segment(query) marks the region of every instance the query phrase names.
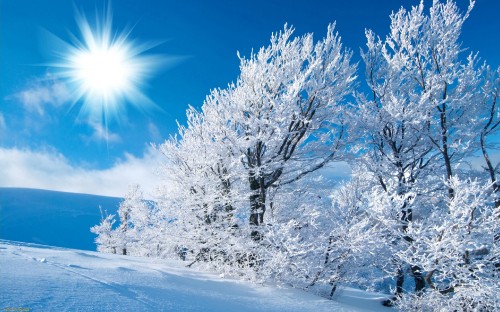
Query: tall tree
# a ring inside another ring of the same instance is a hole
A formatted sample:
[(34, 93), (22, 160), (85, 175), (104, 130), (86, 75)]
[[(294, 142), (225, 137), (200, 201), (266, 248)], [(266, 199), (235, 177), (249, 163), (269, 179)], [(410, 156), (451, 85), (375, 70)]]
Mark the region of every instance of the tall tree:
[[(439, 175), (442, 171), (447, 180), (454, 176), (454, 169), (468, 155), (472, 154), (478, 126), (478, 92), (481, 81), (482, 68), (477, 68), (475, 56), (463, 57), (459, 36), (463, 25), (474, 5), (474, 1), (470, 1), (467, 11), (463, 15), (453, 1), (442, 2), (435, 0), (426, 15), (423, 2), (408, 11), (403, 8), (390, 16), (391, 22), (389, 35), (383, 41), (375, 36), (372, 31), (367, 31), (367, 49), (362, 55), (366, 68), (366, 78), (372, 94), (359, 97), (360, 126), (363, 147), (367, 148), (364, 159), (368, 169), (374, 173), (382, 189), (391, 197), (396, 196), (403, 199), (399, 216), (401, 233), (405, 234), (413, 219), (414, 209), (418, 206), (423, 213), (429, 198), (436, 195), (428, 192), (436, 189), (436, 182), (440, 182)], [(422, 267), (411, 264), (411, 270), (415, 280), (417, 293), (425, 287)], [(398, 268), (396, 293), (401, 296), (404, 279), (403, 267)], [(442, 184), (450, 198), (454, 197), (453, 183)], [(403, 244), (412, 244), (413, 238), (409, 235), (403, 235)]]
[(312, 33), (291, 39), (294, 29), (285, 26), (284, 31), (272, 35), (270, 45), (262, 48), (247, 59), (241, 57), (240, 76), (230, 95), (226, 109), (232, 112), (228, 120), (235, 128), (231, 141), (242, 156), (241, 160), (245, 168), (248, 182), (250, 209), (249, 224), (253, 226), (252, 237), (257, 240), (261, 238), (257, 226), (264, 224), (264, 215), (270, 203), (268, 197), (269, 189), (296, 181), (308, 174), (321, 168), (326, 164), (341, 157), (341, 151), (347, 142), (347, 131), (343, 113), (345, 96), (351, 94), (355, 77), (355, 66), (350, 64), (351, 52), (343, 50), (340, 38), (334, 31), (334, 25), (329, 25), (326, 38), (314, 43)]

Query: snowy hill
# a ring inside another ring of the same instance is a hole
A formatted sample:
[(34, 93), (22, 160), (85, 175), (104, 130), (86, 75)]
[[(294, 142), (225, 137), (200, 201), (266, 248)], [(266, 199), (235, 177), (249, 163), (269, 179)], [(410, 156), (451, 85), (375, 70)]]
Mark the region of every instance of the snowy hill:
[(117, 198), (83, 194), (78, 194), (43, 190), (15, 188), (0, 188), (0, 238), (4, 239), (79, 249), (90, 250), (96, 250), (94, 241), (95, 235), (90, 232), (90, 227), (100, 222), (100, 216), (99, 206), (111, 213), (115, 213), (121, 200)]
[(380, 305), (383, 295), (373, 294), (347, 288), (341, 289), (335, 301), (329, 300), (295, 289), (257, 285), (242, 281), (222, 278), (216, 274), (200, 272), (186, 268), (183, 262), (107, 254), (0, 240), (0, 307), (7, 309), (12, 308), (34, 311), (315, 311), (393, 311)]

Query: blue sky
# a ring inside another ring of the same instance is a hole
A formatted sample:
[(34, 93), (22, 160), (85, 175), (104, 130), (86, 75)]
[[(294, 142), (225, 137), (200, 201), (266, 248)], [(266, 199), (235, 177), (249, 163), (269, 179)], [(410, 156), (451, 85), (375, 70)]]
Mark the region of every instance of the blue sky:
[[(285, 23), (295, 26), (297, 35), (312, 31), (317, 38), (324, 36), (328, 24), (335, 21), (345, 47), (353, 49), (355, 61), (359, 61), (359, 48), (365, 45), (364, 28), (370, 28), (383, 37), (389, 28), (389, 14), (403, 6), (408, 7), (418, 4), (420, 0), (280, 1), (177, 1), (125, 0), (112, 2), (113, 32), (119, 33), (126, 29), (131, 30), (128, 39), (136, 43), (156, 43), (143, 55), (161, 55), (166, 62), (150, 73), (139, 89), (159, 107), (145, 112), (123, 101), (125, 109), (118, 119), (109, 120), (107, 131), (98, 123), (87, 120), (78, 115), (83, 102), (79, 101), (72, 106), (74, 101), (67, 81), (58, 76), (58, 68), (53, 66), (57, 55), (64, 52), (59, 41), (71, 42), (71, 35), (80, 37), (74, 12), (79, 11), (88, 17), (90, 24), (95, 20), (96, 12), (101, 16), (108, 3), (104, 1), (30, 0), (0, 0), (0, 173), (0, 186), (33, 187), (119, 196), (126, 192), (126, 184), (139, 183), (149, 186), (156, 183), (153, 172), (162, 158), (149, 147), (151, 142), (160, 143), (176, 131), (176, 120), (183, 123), (188, 104), (199, 107), (211, 89), (225, 86), (237, 77), (239, 63), (236, 52), (247, 55), (268, 43), (271, 33), (282, 29)], [(462, 42), (472, 51), (479, 51), (481, 57), (494, 67), (500, 65), (500, 0), (479, 0), (464, 28)], [(469, 1), (458, 0), (459, 7), (465, 8)], [(432, 1), (424, 1), (428, 7)]]

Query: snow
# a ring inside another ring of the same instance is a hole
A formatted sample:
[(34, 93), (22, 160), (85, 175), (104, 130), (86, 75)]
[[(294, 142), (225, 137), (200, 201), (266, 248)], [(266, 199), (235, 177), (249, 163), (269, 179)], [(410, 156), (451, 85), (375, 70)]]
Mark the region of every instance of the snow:
[(108, 254), (10, 241), (0, 240), (0, 308), (36, 311), (315, 311), (392, 311), (379, 303), (386, 298), (379, 294), (373, 294), (349, 288), (341, 288), (335, 300), (330, 300), (296, 289), (266, 285), (259, 285), (223, 277), (215, 273), (201, 272), (192, 268), (186, 268), (184, 262)]
[(101, 218), (99, 207), (101, 206), (103, 211), (107, 210), (110, 214), (115, 214), (122, 199), (95, 195), (60, 192), (46, 190), (15, 188), (0, 188), (0, 239), (12, 240), (63, 247), (90, 250), (96, 250), (95, 235), (90, 232), (90, 227), (98, 224)]

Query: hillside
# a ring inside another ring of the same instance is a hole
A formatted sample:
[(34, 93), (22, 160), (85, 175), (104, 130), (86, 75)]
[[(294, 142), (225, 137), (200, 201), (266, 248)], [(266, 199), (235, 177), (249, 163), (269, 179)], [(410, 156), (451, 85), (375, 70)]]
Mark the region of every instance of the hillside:
[(34, 189), (12, 188), (0, 188), (0, 238), (10, 240), (87, 250), (96, 250), (94, 242), (95, 235), (90, 232), (90, 227), (98, 223), (101, 217), (99, 206), (111, 213), (115, 213), (122, 199), (93, 195), (69, 193)]
[(368, 293), (348, 288), (340, 289), (336, 300), (328, 300), (300, 290), (269, 285), (257, 285), (187, 268), (183, 262), (107, 254), (79, 250), (75, 250), (0, 240), (0, 308), (36, 311), (241, 311), (338, 311), (393, 311), (380, 305), (383, 295)]

